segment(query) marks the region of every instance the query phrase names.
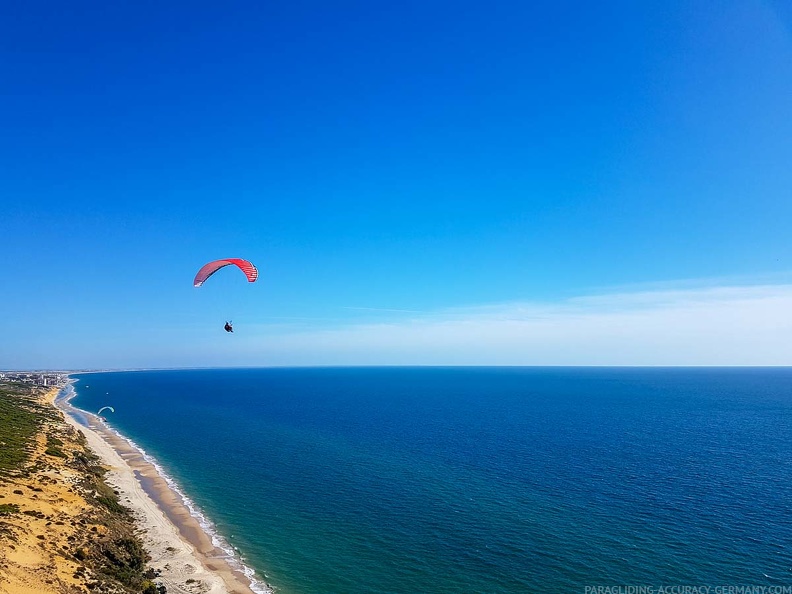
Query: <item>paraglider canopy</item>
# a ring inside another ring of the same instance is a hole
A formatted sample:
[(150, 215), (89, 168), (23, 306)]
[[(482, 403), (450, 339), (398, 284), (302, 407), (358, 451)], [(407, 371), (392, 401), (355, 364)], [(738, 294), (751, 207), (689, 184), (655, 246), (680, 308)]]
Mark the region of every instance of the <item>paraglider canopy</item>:
[(247, 278), (249, 282), (255, 282), (258, 276), (258, 272), (255, 266), (250, 262), (246, 260), (237, 258), (231, 258), (227, 259), (222, 259), (213, 261), (206, 264), (199, 270), (194, 279), (194, 287), (199, 287), (212, 275), (220, 269), (226, 266), (234, 265), (240, 268)]
[(98, 412), (97, 413), (99, 416), (105, 410), (109, 410), (114, 413), (115, 411), (113, 407), (109, 406), (105, 406), (101, 408), (100, 408)]

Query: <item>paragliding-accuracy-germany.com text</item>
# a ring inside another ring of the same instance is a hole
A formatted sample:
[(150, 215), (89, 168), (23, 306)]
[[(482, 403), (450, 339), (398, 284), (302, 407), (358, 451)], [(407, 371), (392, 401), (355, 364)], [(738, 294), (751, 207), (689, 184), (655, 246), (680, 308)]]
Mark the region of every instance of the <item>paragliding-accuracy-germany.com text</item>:
[(622, 585), (620, 586), (585, 586), (583, 594), (792, 594), (792, 585), (718, 585), (714, 586), (704, 585), (674, 585), (662, 586), (640, 585)]

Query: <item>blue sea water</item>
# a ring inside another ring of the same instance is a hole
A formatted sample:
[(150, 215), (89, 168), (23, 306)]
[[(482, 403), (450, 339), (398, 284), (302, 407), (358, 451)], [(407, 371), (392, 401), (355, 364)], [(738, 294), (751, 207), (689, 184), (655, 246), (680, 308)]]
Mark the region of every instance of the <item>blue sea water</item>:
[(585, 586), (792, 585), (792, 369), (414, 368), (299, 368), (123, 372), (78, 375), (76, 406), (92, 411), (111, 404), (116, 412), (106, 413), (110, 424), (151, 453), (250, 564), (282, 594), (469, 593), (585, 592)]

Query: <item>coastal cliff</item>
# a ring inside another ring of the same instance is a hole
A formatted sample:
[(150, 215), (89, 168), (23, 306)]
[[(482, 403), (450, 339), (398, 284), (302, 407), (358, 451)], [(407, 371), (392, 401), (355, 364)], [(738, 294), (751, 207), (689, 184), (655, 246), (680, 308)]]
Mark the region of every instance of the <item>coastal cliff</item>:
[(14, 383), (0, 383), (0, 594), (66, 594), (90, 592), (155, 594), (165, 592), (165, 587), (157, 583), (155, 570), (148, 567), (149, 557), (138, 532), (133, 513), (119, 501), (119, 494), (104, 481), (106, 470), (98, 458), (87, 446), (84, 434), (66, 422), (60, 412), (51, 405), (58, 390)]

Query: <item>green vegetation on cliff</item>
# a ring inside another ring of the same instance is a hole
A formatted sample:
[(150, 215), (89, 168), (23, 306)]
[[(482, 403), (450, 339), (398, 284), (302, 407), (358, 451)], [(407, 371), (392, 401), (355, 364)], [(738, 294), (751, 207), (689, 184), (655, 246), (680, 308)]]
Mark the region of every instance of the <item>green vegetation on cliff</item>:
[(36, 389), (23, 384), (7, 383), (0, 383), (0, 477), (16, 474), (24, 470), (24, 466), (35, 446), (35, 438), (44, 420), (55, 418), (55, 411), (38, 403), (37, 397), (40, 393)]

